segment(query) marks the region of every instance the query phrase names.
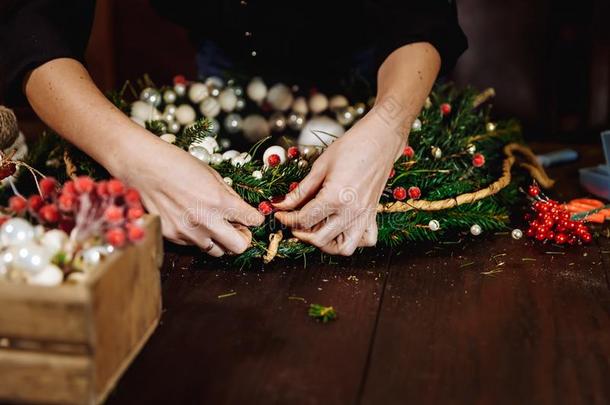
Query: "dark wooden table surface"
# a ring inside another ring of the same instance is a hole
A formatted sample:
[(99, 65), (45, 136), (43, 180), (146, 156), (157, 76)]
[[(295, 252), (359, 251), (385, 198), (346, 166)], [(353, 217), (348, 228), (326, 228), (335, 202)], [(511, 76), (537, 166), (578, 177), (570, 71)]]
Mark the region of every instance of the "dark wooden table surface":
[[(398, 253), (387, 250), (370, 251), (328, 264), (313, 260), (306, 264), (278, 262), (265, 268), (245, 271), (204, 262), (194, 251), (169, 247), (163, 269), (164, 312), (160, 326), (111, 395), (107, 404), (443, 404), (547, 404), (610, 404), (610, 225), (595, 228), (601, 234), (591, 246), (565, 249), (512, 239), (509, 234), (484, 235), (463, 243), (408, 248)], [(584, 156), (579, 162), (550, 170), (550, 174), (558, 179), (557, 198), (567, 199), (585, 194), (577, 185), (577, 167), (601, 162), (601, 148), (580, 148)], [(308, 302), (336, 306), (339, 319), (329, 324), (319, 324), (306, 315)], [(545, 145), (542, 149), (554, 149), (556, 145)], [(231, 292), (237, 293), (225, 298), (218, 297)]]

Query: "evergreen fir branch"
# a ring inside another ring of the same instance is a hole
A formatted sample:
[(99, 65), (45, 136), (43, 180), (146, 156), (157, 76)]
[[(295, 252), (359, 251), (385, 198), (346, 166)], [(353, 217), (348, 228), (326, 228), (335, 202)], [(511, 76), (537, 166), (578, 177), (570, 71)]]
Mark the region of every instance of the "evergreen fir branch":
[(211, 131), (212, 127), (212, 124), (210, 120), (204, 117), (196, 121), (192, 124), (184, 129), (177, 137), (175, 145), (181, 148), (186, 149), (193, 143), (202, 141), (206, 137), (216, 135)]
[(313, 318), (323, 323), (326, 323), (335, 319), (337, 315), (335, 309), (331, 306), (324, 306), (317, 304), (311, 304), (308, 311), (308, 315)]

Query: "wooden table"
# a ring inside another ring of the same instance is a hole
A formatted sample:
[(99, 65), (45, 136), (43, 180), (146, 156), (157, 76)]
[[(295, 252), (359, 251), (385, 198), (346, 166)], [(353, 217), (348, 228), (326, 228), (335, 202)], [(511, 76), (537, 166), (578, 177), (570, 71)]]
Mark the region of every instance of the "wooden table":
[[(610, 226), (596, 228), (603, 233), (591, 246), (565, 249), (512, 239), (509, 234), (485, 235), (463, 243), (412, 247), (399, 252), (380, 250), (340, 259), (329, 265), (311, 259), (307, 264), (279, 262), (264, 269), (242, 271), (204, 262), (193, 250), (169, 248), (163, 269), (164, 314), (160, 326), (107, 401), (111, 405), (128, 404), (421, 404), (610, 403)], [(576, 167), (601, 162), (600, 148), (581, 148), (584, 154), (581, 162), (549, 171), (558, 180), (557, 198), (566, 199), (584, 194), (578, 189)], [(339, 319), (328, 324), (319, 324), (306, 315), (309, 302), (336, 306)], [(557, 145), (547, 145), (541, 149), (553, 149)], [(237, 293), (224, 298), (218, 297), (231, 292)]]

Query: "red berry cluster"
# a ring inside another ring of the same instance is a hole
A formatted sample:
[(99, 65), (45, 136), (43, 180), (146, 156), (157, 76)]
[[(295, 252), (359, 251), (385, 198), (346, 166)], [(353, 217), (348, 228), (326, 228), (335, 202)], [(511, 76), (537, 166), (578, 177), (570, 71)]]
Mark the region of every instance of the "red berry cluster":
[(87, 176), (82, 176), (66, 182), (61, 187), (53, 177), (45, 177), (39, 182), (40, 194), (32, 195), (26, 199), (21, 196), (14, 196), (9, 199), (9, 210), (16, 215), (28, 215), (37, 222), (45, 226), (60, 229), (68, 233), (72, 232), (75, 228), (86, 236), (103, 236), (106, 241), (116, 247), (122, 247), (127, 241), (135, 242), (143, 238), (145, 232), (136, 222), (144, 213), (139, 194), (135, 189), (127, 188), (121, 181), (114, 179), (96, 182)]
[(409, 187), (408, 190), (400, 186), (394, 188), (392, 193), (394, 198), (399, 201), (406, 199), (407, 195), (411, 199), (417, 200), (421, 197), (421, 191), (419, 187), (415, 186)]
[(587, 226), (580, 221), (575, 221), (570, 219), (570, 213), (566, 210), (556, 201), (540, 197), (540, 189), (536, 186), (530, 186), (527, 193), (536, 200), (531, 207), (536, 214), (535, 218), (529, 222), (529, 227), (527, 230), (526, 235), (539, 241), (545, 242), (550, 241), (560, 245), (566, 244), (573, 245), (579, 243), (591, 243), (592, 237)]

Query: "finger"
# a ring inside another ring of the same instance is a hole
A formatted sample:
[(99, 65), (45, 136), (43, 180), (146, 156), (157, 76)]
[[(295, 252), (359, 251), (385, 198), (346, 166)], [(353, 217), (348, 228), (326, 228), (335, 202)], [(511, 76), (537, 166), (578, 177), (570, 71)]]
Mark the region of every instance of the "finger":
[(372, 220), (369, 224), (361, 238), (359, 245), (361, 247), (368, 247), (375, 246), (377, 242), (378, 230), (376, 219), (374, 216)]
[(318, 161), (313, 166), (310, 172), (299, 184), (294, 190), (288, 193), (283, 201), (274, 205), (281, 210), (291, 210), (301, 205), (313, 197), (322, 185), (325, 178), (326, 168), (322, 162)]
[(256, 209), (248, 204), (239, 197), (237, 198), (232, 198), (229, 208), (224, 212), (224, 216), (228, 221), (238, 223), (247, 226), (260, 226), (264, 221), (265, 217)]
[(229, 251), (238, 254), (242, 253), (250, 246), (251, 238), (234, 227), (224, 220), (217, 220), (212, 223), (211, 229), (212, 231), (212, 239)]
[(321, 248), (329, 244), (339, 236), (342, 232), (348, 228), (349, 224), (345, 223), (344, 217), (339, 215), (332, 215), (318, 230), (293, 230), (293, 235), (301, 240)]
[(335, 212), (334, 210), (330, 208), (329, 204), (323, 203), (320, 199), (316, 198), (316, 199), (309, 201), (304, 207), (297, 211), (286, 212), (280, 211), (275, 213), (275, 217), (284, 225), (293, 228), (307, 229), (311, 228), (315, 225)]
[[(208, 244), (207, 251), (205, 250), (203, 251), (207, 254), (214, 257), (219, 257), (224, 256), (225, 252), (222, 247), (221, 247), (213, 241), (209, 240)], [(211, 241), (213, 244), (211, 248), (209, 248), (210, 244)]]
[(356, 220), (352, 226), (343, 233), (343, 240), (339, 243), (338, 250), (338, 254), (346, 256), (351, 256), (354, 252), (358, 246), (366, 230), (368, 225), (368, 221), (362, 220)]

